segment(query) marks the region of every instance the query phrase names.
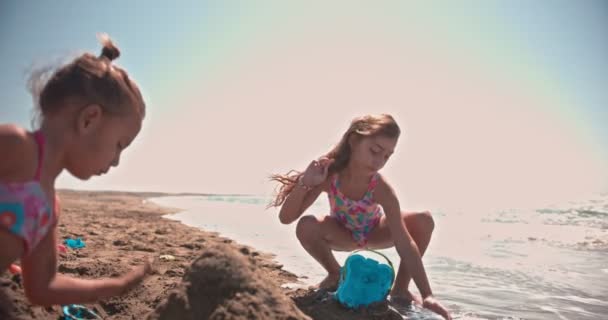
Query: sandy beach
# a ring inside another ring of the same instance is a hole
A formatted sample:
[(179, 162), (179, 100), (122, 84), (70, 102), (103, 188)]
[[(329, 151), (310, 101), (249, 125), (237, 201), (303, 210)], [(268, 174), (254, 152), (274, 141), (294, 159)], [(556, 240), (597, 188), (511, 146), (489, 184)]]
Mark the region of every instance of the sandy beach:
[[(330, 299), (319, 297), (313, 291), (301, 289), (293, 290), (282, 288), (283, 284), (297, 282), (296, 276), (282, 269), (282, 265), (274, 261), (272, 255), (234, 242), (215, 233), (207, 232), (161, 217), (179, 209), (161, 207), (145, 200), (150, 197), (157, 197), (163, 194), (143, 193), (64, 191), (60, 191), (62, 209), (58, 231), (60, 239), (82, 237), (87, 247), (59, 254), (58, 272), (85, 278), (93, 278), (117, 276), (150, 256), (170, 255), (175, 259), (158, 261), (155, 266), (155, 272), (144, 280), (142, 284), (125, 295), (87, 306), (106, 319), (280, 319), (396, 319), (394, 315), (381, 311), (377, 314), (355, 314), (342, 309)], [(0, 319), (58, 319), (62, 315), (60, 306), (42, 307), (30, 305), (18, 280), (6, 272), (0, 278)]]
[[(279, 225), (272, 212), (264, 211), (266, 200), (262, 198), (231, 196), (179, 195), (147, 193), (60, 191), (62, 210), (58, 230), (59, 239), (82, 237), (86, 244), (85, 248), (58, 254), (58, 272), (85, 278), (113, 277), (125, 272), (133, 265), (141, 263), (144, 258), (171, 255), (170, 259), (157, 261), (154, 273), (146, 278), (142, 284), (123, 296), (86, 305), (106, 319), (223, 319), (403, 319), (384, 304), (367, 311), (349, 311), (338, 305), (331, 297), (303, 288), (317, 281), (319, 268), (310, 257), (302, 256), (288, 226)], [(483, 243), (478, 251), (453, 250), (450, 243), (462, 240), (461, 234), (451, 234), (448, 227), (438, 234), (430, 256), (425, 260), (437, 291), (460, 319), (495, 319), (510, 316), (532, 319), (552, 319), (557, 312), (573, 319), (596, 319), (606, 311), (605, 296), (606, 288), (600, 280), (606, 272), (602, 229), (593, 234), (596, 229), (583, 226), (534, 225), (540, 232), (521, 227), (520, 237), (512, 239), (513, 232), (507, 234), (502, 222), (488, 223), (483, 220), (474, 228), (481, 231), (465, 239), (471, 248)], [(0, 319), (62, 319), (60, 305), (47, 308), (30, 305), (18, 280), (6, 272), (0, 276)], [(408, 319), (439, 319), (431, 314), (417, 310), (405, 312)], [(438, 226), (447, 226), (460, 216), (442, 216), (437, 214)], [(526, 254), (540, 251), (547, 253), (538, 265)], [(493, 254), (503, 250), (506, 242), (513, 254), (506, 256), (487, 255), (484, 250)], [(513, 288), (512, 277), (520, 278), (523, 288)], [(498, 219), (491, 214), (481, 215), (480, 219)], [(603, 226), (602, 220), (595, 219), (590, 222)], [(575, 221), (582, 223), (590, 218), (584, 216)], [(565, 231), (572, 233), (572, 239), (564, 238)], [(522, 215), (535, 217), (533, 213), (523, 211)], [(584, 318), (578, 310), (590, 312)], [(325, 207), (319, 206), (312, 211), (323, 211)], [(531, 265), (539, 270), (535, 273), (530, 271)], [(588, 200), (579, 207), (588, 208)], [(596, 240), (585, 240), (592, 234)], [(587, 242), (598, 243), (593, 248)]]

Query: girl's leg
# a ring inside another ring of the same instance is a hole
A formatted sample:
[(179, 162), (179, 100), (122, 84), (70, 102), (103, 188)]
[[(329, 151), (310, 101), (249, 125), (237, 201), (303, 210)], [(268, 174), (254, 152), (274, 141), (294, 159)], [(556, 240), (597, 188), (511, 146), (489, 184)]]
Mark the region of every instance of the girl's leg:
[(23, 240), (6, 230), (0, 228), (0, 244), (2, 244), (0, 247), (0, 274), (7, 270), (12, 263), (17, 260), (21, 257), (24, 251), (24, 247)]
[[(434, 221), (429, 211), (423, 212), (410, 212), (412, 213), (403, 212), (402, 217), (407, 229), (417, 246), (421, 256), (424, 254), (429, 244), (434, 227)], [(373, 248), (381, 249), (395, 246), (389, 228), (386, 222), (386, 217), (383, 216), (379, 224), (370, 234), (368, 240), (368, 247)], [(408, 288), (411, 277), (404, 262), (401, 260), (393, 288), (391, 292), (391, 296), (396, 297), (401, 297), (413, 300), (415, 298), (408, 290)]]
[(321, 264), (322, 267), (328, 272), (328, 276), (319, 284), (319, 287), (325, 289), (332, 289), (336, 288), (339, 280), (340, 271), (340, 267), (331, 250), (346, 251), (356, 250), (357, 246), (352, 239), (350, 231), (346, 229), (333, 218), (329, 216), (319, 218), (309, 215), (301, 218), (298, 222), (296, 229), (296, 234), (300, 242), (306, 251)]

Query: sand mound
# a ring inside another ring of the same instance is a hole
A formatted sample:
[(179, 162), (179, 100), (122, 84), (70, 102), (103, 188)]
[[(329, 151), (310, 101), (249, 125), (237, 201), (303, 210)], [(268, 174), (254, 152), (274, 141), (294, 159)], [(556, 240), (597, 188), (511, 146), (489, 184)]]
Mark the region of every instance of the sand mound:
[(292, 300), (286, 297), (277, 286), (264, 280), (262, 275), (246, 257), (241, 253), (228, 246), (217, 246), (206, 250), (199, 258), (195, 260), (179, 285), (156, 309), (148, 318), (149, 320), (166, 319), (277, 319), (310, 319), (295, 306)]

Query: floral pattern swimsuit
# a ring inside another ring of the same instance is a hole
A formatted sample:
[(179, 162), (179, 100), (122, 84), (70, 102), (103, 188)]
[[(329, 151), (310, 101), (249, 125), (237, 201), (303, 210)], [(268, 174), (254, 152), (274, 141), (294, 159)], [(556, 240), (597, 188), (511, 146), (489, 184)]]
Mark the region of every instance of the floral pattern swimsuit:
[(330, 181), (330, 188), (328, 194), (331, 211), (331, 216), (338, 220), (342, 225), (350, 231), (355, 242), (361, 247), (365, 247), (368, 240), (368, 236), (371, 232), (378, 224), (383, 213), (381, 206), (377, 203), (373, 201), (373, 193), (378, 181), (379, 175), (377, 172), (371, 179), (367, 191), (362, 199), (357, 201), (349, 199), (341, 193), (339, 189), (340, 185), (337, 174), (333, 175)]
[(27, 256), (53, 228), (57, 221), (56, 213), (58, 204), (57, 197), (52, 201), (49, 200), (43, 190), (40, 183), (40, 178), (44, 152), (45, 142), (41, 132), (38, 131), (34, 133), (34, 137), (38, 146), (38, 163), (36, 173), (34, 180), (22, 183), (4, 183), (0, 182), (0, 229), (3, 229), (23, 239), (25, 251), (24, 256)]

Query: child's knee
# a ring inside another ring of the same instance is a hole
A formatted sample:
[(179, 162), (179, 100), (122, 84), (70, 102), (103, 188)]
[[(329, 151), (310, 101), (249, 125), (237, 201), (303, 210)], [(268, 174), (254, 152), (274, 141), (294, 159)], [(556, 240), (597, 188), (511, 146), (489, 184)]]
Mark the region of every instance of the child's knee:
[(435, 225), (434, 219), (429, 211), (422, 211), (424, 212), (419, 212), (407, 214), (404, 213), (404, 220), (407, 225), (426, 233), (432, 233), (434, 229)]
[(297, 224), (296, 228), (296, 232), (297, 238), (301, 241), (306, 241), (315, 236), (315, 234), (319, 229), (319, 222), (316, 217), (311, 215), (307, 215), (300, 218)]
[(435, 223), (431, 213), (429, 211), (425, 211), (420, 213), (419, 213), (417, 217), (418, 223), (419, 223), (421, 228), (427, 232), (431, 232), (433, 231), (435, 227)]

